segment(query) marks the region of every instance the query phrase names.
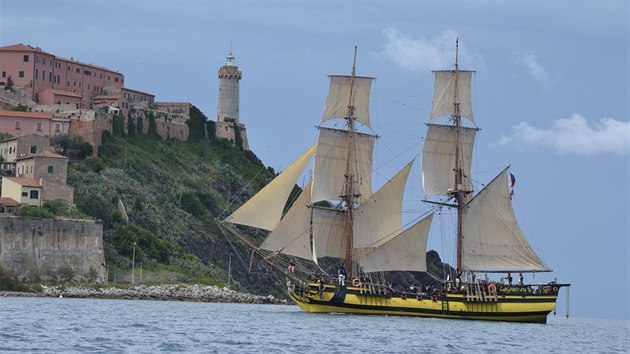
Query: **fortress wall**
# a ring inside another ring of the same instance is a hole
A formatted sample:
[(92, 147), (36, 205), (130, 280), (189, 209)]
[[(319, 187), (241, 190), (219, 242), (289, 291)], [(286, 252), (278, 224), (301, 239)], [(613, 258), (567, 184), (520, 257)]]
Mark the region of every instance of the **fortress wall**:
[(68, 220), (38, 219), (9, 216), (1, 216), (0, 221), (0, 264), (5, 272), (15, 274), (19, 279), (32, 280), (39, 278), (43, 280), (50, 279), (52, 274), (56, 274), (61, 267), (70, 267), (74, 271), (75, 279), (80, 280), (87, 278), (91, 268), (101, 280), (105, 279), (106, 273), (105, 260), (103, 246), (103, 233), (102, 224), (87, 220)]

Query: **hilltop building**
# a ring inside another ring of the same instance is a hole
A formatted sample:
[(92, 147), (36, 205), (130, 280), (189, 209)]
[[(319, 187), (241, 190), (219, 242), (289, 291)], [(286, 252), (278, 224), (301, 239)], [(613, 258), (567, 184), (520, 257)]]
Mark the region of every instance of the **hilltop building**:
[(163, 139), (172, 139), (187, 140), (189, 133), (187, 122), (190, 117), (190, 103), (180, 102), (156, 102), (153, 94), (125, 87), (125, 77), (122, 73), (103, 67), (70, 59), (63, 58), (44, 51), (40, 48), (20, 43), (0, 48), (0, 110), (22, 105), (27, 106), (29, 112), (0, 114), (0, 132), (6, 132), (18, 136), (34, 132), (49, 137), (56, 134), (80, 135), (93, 146), (96, 155), (103, 131), (112, 131), (113, 116), (121, 112), (125, 120), (124, 127), (125, 131), (131, 118), (138, 127), (138, 121), (142, 121), (143, 133), (147, 133), (150, 121), (154, 120), (157, 127), (157, 134)]
[(225, 65), (220, 68), (218, 72), (218, 77), (220, 82), (217, 114), (216, 131), (217, 138), (223, 138), (231, 140), (235, 145), (239, 139), (243, 150), (249, 150), (245, 125), (239, 122), (239, 82), (242, 77), (242, 73), (236, 65), (234, 56), (230, 50)]
[(8, 133), (15, 137), (33, 134), (50, 137), (56, 135), (68, 133), (70, 125), (70, 120), (62, 117), (55, 117), (49, 113), (37, 112), (25, 112), (0, 110), (0, 132)]
[(72, 58), (66, 59), (44, 51), (40, 48), (21, 44), (0, 47), (0, 86), (12, 85), (21, 89), (24, 95), (37, 103), (45, 105), (56, 104), (73, 104), (77, 108), (92, 108), (92, 103), (95, 96), (101, 95), (106, 87), (124, 87), (124, 75), (113, 70), (91, 64), (78, 61)]
[(67, 175), (68, 158), (48, 151), (46, 151), (17, 158), (15, 164), (15, 177), (4, 176), (2, 179), (2, 189), (1, 196), (14, 199), (22, 204), (41, 206), (44, 201), (48, 200), (61, 199), (71, 204), (73, 203), (73, 188), (66, 185)]

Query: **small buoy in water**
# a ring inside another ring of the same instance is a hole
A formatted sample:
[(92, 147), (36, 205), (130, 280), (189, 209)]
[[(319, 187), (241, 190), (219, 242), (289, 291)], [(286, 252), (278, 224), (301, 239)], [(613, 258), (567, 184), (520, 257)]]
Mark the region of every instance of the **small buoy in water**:
[(59, 298), (63, 298), (63, 297), (60, 293)]

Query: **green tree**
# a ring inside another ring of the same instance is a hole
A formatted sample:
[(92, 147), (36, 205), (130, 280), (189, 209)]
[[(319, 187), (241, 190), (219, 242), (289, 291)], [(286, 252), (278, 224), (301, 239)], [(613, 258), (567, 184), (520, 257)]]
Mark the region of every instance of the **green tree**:
[(82, 160), (89, 156), (91, 156), (93, 152), (93, 147), (83, 139), (83, 137), (76, 135), (70, 136), (67, 134), (63, 134), (59, 135), (56, 135), (50, 138), (50, 143), (56, 152), (73, 160)]
[(137, 130), (137, 134), (138, 136), (142, 136), (143, 134), (143, 118), (142, 116), (138, 116), (137, 121), (137, 126), (136, 124)]
[(136, 129), (133, 117), (132, 111), (131, 110), (128, 114), (127, 125), (127, 135), (130, 137), (132, 137), (136, 135)]
[(124, 128), (124, 117), (122, 111), (123, 110), (119, 110), (117, 114), (113, 117), (112, 127), (112, 131), (113, 135), (118, 136), (123, 136), (125, 135)]
[(197, 217), (204, 213), (204, 206), (197, 195), (193, 193), (188, 192), (182, 194), (181, 199), (181, 207), (185, 210)]
[(190, 110), (190, 118), (187, 122), (189, 129), (189, 133), (188, 142), (198, 142), (204, 139), (205, 135), (205, 127), (208, 120), (206, 116), (197, 108), (193, 105)]
[(154, 138), (155, 137), (159, 137), (157, 130), (156, 118), (155, 117), (152, 111), (149, 114), (149, 122), (147, 135), (150, 137)]
[(29, 107), (29, 106), (23, 104), (19, 104), (16, 106), (11, 107), (12, 112), (13, 111), (17, 111), (24, 112), (28, 111)]
[(152, 259), (167, 264), (171, 253), (181, 252), (181, 248), (167, 240), (161, 239), (148, 230), (133, 224), (126, 225), (119, 225), (111, 234), (108, 239), (120, 255), (125, 257), (132, 258), (133, 256), (134, 242), (135, 244), (135, 255), (137, 260), (147, 260)]

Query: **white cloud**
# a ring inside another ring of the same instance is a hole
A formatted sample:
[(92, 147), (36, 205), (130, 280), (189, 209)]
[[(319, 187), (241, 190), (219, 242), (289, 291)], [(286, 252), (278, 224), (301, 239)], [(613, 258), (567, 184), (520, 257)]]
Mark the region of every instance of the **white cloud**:
[[(387, 40), (381, 53), (381, 55), (395, 64), (405, 69), (415, 71), (426, 71), (451, 68), (454, 64), (455, 58), (455, 41), (458, 36), (456, 32), (452, 30), (446, 30), (432, 38), (420, 38), (414, 39), (392, 28), (385, 28), (382, 32), (386, 37)], [(460, 39), (459, 50), (460, 58), (466, 58), (462, 42)]]
[(530, 73), (534, 78), (544, 89), (548, 89), (552, 88), (555, 84), (555, 80), (551, 77), (544, 67), (539, 63), (537, 56), (533, 53), (526, 53), (519, 58), (520, 62), (527, 67)]
[(630, 121), (619, 121), (612, 118), (602, 118), (592, 126), (584, 117), (578, 114), (574, 114), (569, 118), (555, 120), (549, 129), (532, 127), (528, 122), (522, 122), (514, 126), (511, 133), (507, 135), (502, 134), (498, 142), (501, 145), (512, 145), (518, 148), (535, 147), (548, 148), (559, 154), (573, 154), (587, 156), (601, 154), (611, 154), (623, 156), (630, 152)]

